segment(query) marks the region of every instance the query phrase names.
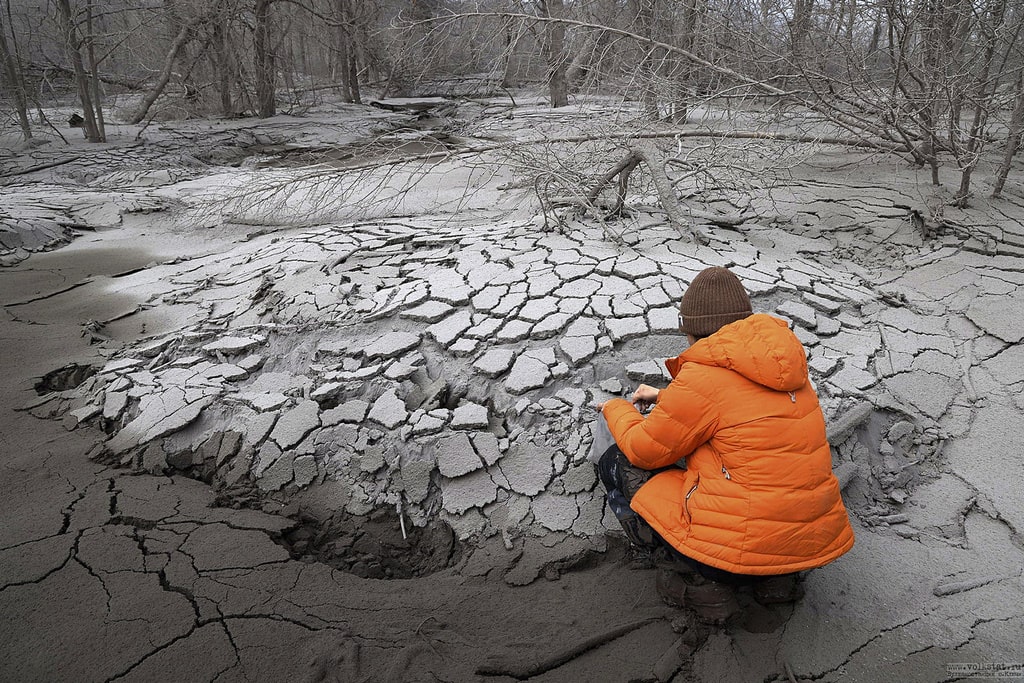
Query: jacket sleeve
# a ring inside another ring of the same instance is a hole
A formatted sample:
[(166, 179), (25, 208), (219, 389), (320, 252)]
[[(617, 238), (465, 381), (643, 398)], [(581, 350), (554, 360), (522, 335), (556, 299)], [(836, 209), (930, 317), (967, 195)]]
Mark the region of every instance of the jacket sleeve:
[(616, 443), (633, 465), (644, 469), (656, 469), (674, 464), (680, 458), (689, 454), (713, 436), (719, 417), (719, 410), (713, 401), (689, 387), (679, 378), (660, 392), (657, 403), (646, 418), (629, 402), (623, 399), (610, 400), (604, 407), (603, 414)]

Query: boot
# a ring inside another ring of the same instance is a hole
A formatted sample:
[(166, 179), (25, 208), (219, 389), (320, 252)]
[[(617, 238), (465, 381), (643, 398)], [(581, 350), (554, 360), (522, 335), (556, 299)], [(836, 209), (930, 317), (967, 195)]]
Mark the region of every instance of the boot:
[(735, 590), (732, 586), (714, 581), (706, 580), (698, 585), (688, 585), (685, 594), (685, 603), (696, 615), (704, 623), (721, 625), (740, 611), (740, 606), (737, 600)]
[(798, 580), (798, 573), (789, 574), (767, 577), (753, 585), (753, 596), (756, 601), (763, 605), (787, 603), (796, 601), (803, 597), (804, 591)]
[(685, 605), (686, 597), (686, 592), (688, 585), (683, 575), (669, 568), (659, 568), (656, 577), (656, 590), (663, 602), (671, 607), (681, 608)]

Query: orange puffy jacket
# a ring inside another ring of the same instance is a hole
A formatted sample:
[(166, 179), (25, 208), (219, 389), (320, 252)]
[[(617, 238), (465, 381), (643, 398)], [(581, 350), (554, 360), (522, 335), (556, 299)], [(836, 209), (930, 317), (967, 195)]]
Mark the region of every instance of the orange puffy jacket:
[(674, 381), (659, 394), (657, 403), (646, 419), (625, 399), (610, 400), (602, 410), (617, 444), (633, 464), (646, 470), (667, 467), (686, 455), (687, 470), (674, 468), (653, 476), (634, 496), (630, 506), (680, 552), (705, 564), (735, 573), (753, 575), (782, 574), (823, 566), (851, 549), (855, 540), (831, 465), (831, 456), (819, 401), (809, 381), (803, 347), (784, 321), (761, 313), (721, 327), (713, 336), (698, 341), (677, 358), (665, 362)]

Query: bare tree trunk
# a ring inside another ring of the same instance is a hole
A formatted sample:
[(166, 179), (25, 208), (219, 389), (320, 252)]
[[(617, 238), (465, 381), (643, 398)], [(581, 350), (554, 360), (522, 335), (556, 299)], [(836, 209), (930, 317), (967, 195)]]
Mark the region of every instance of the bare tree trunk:
[(339, 79), (342, 101), (349, 103), (353, 102), (352, 90), (350, 81), (351, 69), (348, 41), (343, 32), (339, 32), (340, 36), (337, 49), (337, 58), (340, 68)]
[(991, 78), (993, 62), (995, 57), (998, 36), (1005, 23), (1006, 0), (994, 0), (993, 4), (982, 18), (981, 32), (984, 36), (986, 41), (982, 66), (976, 77), (975, 107), (968, 140), (964, 150), (966, 163), (962, 164), (961, 181), (956, 199), (958, 206), (965, 206), (970, 193), (971, 176), (978, 163), (984, 142), (984, 130), (987, 125), (992, 96), (998, 85), (998, 78)]
[(72, 63), (79, 97), (83, 107), (83, 117), (87, 140), (91, 142), (104, 142), (105, 138), (101, 134), (97, 125), (96, 113), (94, 108), (98, 104), (93, 102), (89, 80), (84, 64), (81, 52), (81, 42), (70, 5), (69, 0), (56, 0), (59, 21), (69, 57)]
[(276, 88), (276, 69), (274, 56), (270, 38), (269, 13), (272, 0), (256, 0), (254, 10), (255, 15), (254, 38), (255, 66), (255, 84), (258, 114), (259, 118), (269, 118), (276, 114), (275, 92)]
[[(145, 90), (145, 83), (143, 83), (113, 74), (107, 73), (96, 76), (101, 82), (134, 91), (140, 91)], [(75, 73), (74, 69), (63, 66), (59, 64), (49, 63), (44, 64), (36, 62), (27, 62), (27, 66), (31, 69), (47, 72), (56, 72), (74, 77)]]
[(14, 98), (18, 117), (23, 136), (26, 141), (32, 139), (32, 131), (27, 112), (27, 99), (25, 93), (25, 85), (23, 76), (12, 52), (9, 48), (6, 37), (6, 30), (2, 15), (0, 17), (0, 57), (4, 62), (4, 66)]
[[(565, 25), (560, 22), (548, 22), (545, 28), (544, 51), (548, 67), (548, 77), (549, 91), (552, 107), (563, 107), (568, 105), (568, 88), (566, 74), (568, 66), (568, 60), (565, 54)], [(564, 15), (564, 0), (540, 0), (540, 7), (543, 17), (560, 18)]]
[(350, 81), (351, 70), (350, 61), (350, 50), (351, 36), (347, 23), (346, 0), (338, 0), (337, 7), (338, 22), (336, 56), (340, 69), (339, 77), (342, 101), (347, 102), (353, 102), (352, 91)]
[(807, 41), (809, 37), (812, 15), (814, 8), (814, 0), (796, 0), (791, 25), (791, 49), (793, 58), (798, 64), (808, 53)]
[[(654, 48), (642, 47), (645, 51), (639, 66), (639, 77), (641, 82), (643, 110), (646, 117), (652, 120), (660, 119), (660, 111), (657, 94), (657, 80)], [(657, 0), (638, 0), (637, 17), (639, 34), (650, 39), (654, 40), (654, 16)]]
[(355, 49), (349, 51), (348, 60), (348, 86), (352, 103), (362, 104), (358, 70), (358, 59)]
[(129, 120), (130, 124), (137, 124), (145, 118), (150, 108), (163, 92), (173, 72), (174, 65), (182, 49), (188, 41), (195, 26), (201, 23), (201, 19), (197, 18), (181, 27), (165, 58), (164, 64), (157, 81), (143, 100), (139, 107)]
[(844, 32), (845, 32), (845, 45), (852, 47), (854, 40), (854, 33), (858, 13), (857, 2), (856, 0), (849, 0), (849, 4)]
[(939, 19), (940, 9), (935, 5), (942, 0), (926, 1), (923, 6), (926, 17), (922, 32), (922, 40), (924, 47), (924, 81), (921, 92), (921, 109), (919, 117), (923, 141), (921, 153), (931, 168), (931, 179), (934, 186), (940, 186), (938, 156), (938, 135), (937, 130), (939, 115), (939, 106), (938, 99), (941, 88), (943, 69), (939, 33), (941, 29)]
[(616, 203), (611, 212), (616, 214), (621, 212), (628, 187), (629, 176), (641, 162), (647, 166), (662, 206), (670, 223), (681, 232), (689, 234), (690, 240), (696, 243), (707, 243), (707, 238), (694, 224), (695, 220), (722, 225), (733, 226), (743, 222), (743, 217), (712, 214), (701, 211), (693, 211), (682, 205), (665, 170), (665, 160), (663, 154), (652, 144), (635, 140), (629, 147), (629, 153), (597, 182), (588, 194), (586, 201), (588, 205), (593, 206), (604, 188), (617, 176), (619, 178)]
[(996, 179), (992, 195), (995, 199), (1000, 197), (1012, 165), (1012, 161), (1020, 146), (1022, 130), (1024, 132), (1024, 73), (1019, 73), (1017, 78), (1015, 103), (1009, 124), (1009, 128), (1002, 161), (996, 173)]
[[(673, 123), (682, 124), (687, 121), (688, 115), (690, 92), (692, 86), (691, 67), (686, 61), (677, 57), (672, 57), (670, 62), (672, 68), (671, 81), (675, 90), (671, 111), (670, 119)], [(699, 14), (696, 0), (686, 0), (682, 5), (681, 24), (679, 32), (679, 47), (689, 52), (694, 51), (696, 39)]]
[(512, 20), (508, 18), (502, 18), (502, 30), (505, 40), (505, 46), (499, 58), (499, 66), (498, 70), (501, 75), (500, 87), (505, 88), (513, 87), (511, 76), (511, 65), (516, 43)]
[(87, 29), (88, 33), (87, 44), (87, 54), (89, 66), (89, 71), (91, 75), (92, 98), (95, 108), (97, 130), (101, 139), (106, 140), (105, 125), (102, 107), (102, 96), (98, 74), (98, 65), (95, 53), (95, 34), (93, 22), (93, 0), (87, 0)]
[(338, 58), (341, 68), (341, 77), (342, 97), (343, 101), (361, 104), (358, 68), (358, 47), (356, 41), (357, 31), (351, 5), (352, 0), (337, 0), (337, 12), (339, 27), (337, 33), (337, 50)]
[(622, 159), (595, 184), (588, 195), (587, 200), (590, 205), (595, 205), (603, 189), (618, 175), (619, 180), (616, 197), (616, 202), (609, 212), (609, 215), (619, 215), (624, 207), (625, 198), (628, 190), (628, 177), (642, 160), (634, 151), (631, 151)]
[[(981, 69), (975, 80), (976, 89), (974, 111), (974, 117), (971, 123), (971, 130), (965, 150), (967, 164), (962, 165), (961, 184), (956, 194), (956, 201), (959, 206), (966, 206), (971, 190), (971, 177), (977, 167), (985, 141), (985, 128), (988, 124), (989, 113), (992, 103), (992, 98), (999, 84), (998, 73), (992, 78), (992, 70), (998, 39), (1006, 25), (1007, 0), (993, 0), (992, 4), (981, 17), (979, 29), (985, 40), (985, 46)], [(1011, 32), (1013, 42), (1019, 33), (1022, 19), (1018, 17), (1016, 31)], [(1013, 47), (1012, 41), (1007, 47)]]
[(508, 89), (516, 85), (512, 78), (512, 58), (515, 53), (516, 46), (520, 43), (518, 35), (512, 31), (512, 19), (506, 17), (502, 19), (502, 32), (505, 36), (505, 47), (499, 59), (499, 66), (498, 70), (502, 77), (501, 87)]
[(611, 40), (611, 35), (605, 32), (601, 32), (588, 43), (585, 50), (580, 50), (572, 60), (567, 71), (567, 79), (570, 90), (576, 90), (589, 80), (594, 73), (600, 74), (604, 54)]
[(227, 39), (227, 32), (223, 23), (228, 17), (222, 12), (214, 19), (213, 32), (214, 51), (216, 62), (215, 66), (219, 93), (221, 113), (226, 117), (234, 114), (231, 85), (231, 71), (230, 67), (231, 61)]
[(878, 51), (882, 34), (884, 10), (880, 8), (877, 11), (871, 34), (871, 38), (866, 51), (866, 55), (870, 56)]
[(693, 222), (686, 214), (686, 210), (679, 201), (674, 188), (665, 171), (663, 155), (651, 144), (635, 143), (629, 150), (646, 164), (651, 174), (653, 184), (658, 194), (661, 205), (665, 211), (670, 223), (674, 225), (678, 230), (689, 232), (692, 241), (697, 242), (702, 241), (698, 230), (693, 226)]

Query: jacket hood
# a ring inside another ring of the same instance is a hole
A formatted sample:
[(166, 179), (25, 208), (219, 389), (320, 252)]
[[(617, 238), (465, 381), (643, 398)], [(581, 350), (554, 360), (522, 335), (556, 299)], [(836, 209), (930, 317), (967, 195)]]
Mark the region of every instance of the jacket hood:
[(716, 333), (706, 338), (699, 340), (677, 358), (666, 360), (666, 367), (674, 378), (684, 361), (730, 369), (758, 384), (777, 391), (796, 391), (807, 383), (807, 363), (804, 348), (785, 321), (766, 314), (754, 314), (748, 317), (724, 326)]

